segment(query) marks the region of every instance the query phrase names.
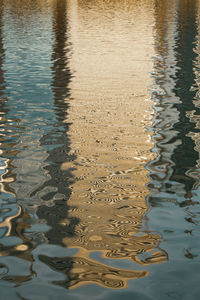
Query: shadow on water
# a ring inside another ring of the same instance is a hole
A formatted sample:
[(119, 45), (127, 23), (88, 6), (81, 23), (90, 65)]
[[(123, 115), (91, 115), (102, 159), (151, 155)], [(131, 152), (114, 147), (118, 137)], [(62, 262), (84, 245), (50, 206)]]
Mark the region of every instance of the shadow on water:
[[(69, 106), (70, 96), (70, 90), (68, 86), (71, 79), (72, 75), (68, 66), (67, 58), (69, 49), (67, 49), (68, 25), (66, 16), (67, 10), (66, 0), (60, 0), (54, 2), (53, 26), (54, 38), (54, 42), (52, 58), (53, 63), (52, 70), (53, 79), (52, 82), (52, 89), (54, 97), (54, 104), (57, 120), (52, 131), (45, 135), (40, 140), (40, 145), (49, 147), (48, 156), (46, 162), (47, 166), (44, 168), (50, 179), (35, 191), (32, 195), (41, 194), (42, 191), (50, 191), (45, 193), (41, 198), (48, 204), (39, 206), (37, 210), (37, 215), (41, 220), (46, 220), (46, 224), (50, 226), (51, 229), (45, 233), (45, 238), (48, 243), (63, 246), (63, 238), (67, 236), (72, 237), (75, 233), (74, 228), (79, 222), (78, 218), (68, 217), (68, 210), (74, 208), (68, 206), (67, 201), (71, 195), (71, 191), (70, 187), (73, 183), (73, 172), (74, 168), (63, 169), (61, 165), (77, 159), (75, 154), (69, 154), (70, 150), (70, 140), (67, 133), (71, 124), (67, 122), (67, 111)], [(70, 276), (70, 271), (73, 267), (76, 259), (72, 257), (49, 257), (45, 255), (39, 255), (39, 259), (51, 267), (54, 265), (56, 270), (61, 272), (63, 269), (69, 279), (64, 283), (65, 288), (71, 285), (72, 278)], [(68, 219), (68, 225), (63, 227), (62, 223), (63, 219)]]
[[(153, 139), (155, 144), (154, 150), (157, 154), (156, 159), (149, 164), (151, 181), (149, 187), (153, 192), (149, 199), (152, 206), (160, 205), (162, 201), (171, 201), (183, 207), (191, 204), (195, 204), (191, 199), (193, 190), (197, 180), (189, 174), (196, 169), (199, 154), (195, 148), (195, 143), (191, 136), (199, 131), (195, 123), (190, 121), (190, 113), (194, 111), (198, 115), (200, 111), (195, 105), (194, 101), (196, 92), (191, 89), (195, 84), (195, 77), (194, 68), (197, 55), (194, 50), (195, 45), (197, 41), (197, 26), (196, 17), (197, 1), (187, 1), (180, 1), (173, 3), (172, 10), (166, 5), (161, 1), (157, 1), (155, 9), (156, 25), (156, 49), (157, 55), (155, 59), (154, 71), (153, 75), (154, 81), (152, 96), (155, 103), (154, 131)], [(186, 198), (180, 202), (176, 200), (176, 195)]]
[(68, 216), (68, 209), (67, 200), (70, 196), (71, 192), (70, 186), (73, 182), (73, 167), (66, 170), (62, 170), (62, 164), (76, 159), (75, 155), (69, 155), (70, 147), (70, 142), (69, 137), (67, 134), (70, 124), (66, 122), (70, 96), (70, 92), (68, 85), (72, 76), (67, 65), (67, 53), (66, 49), (67, 45), (67, 30), (66, 7), (66, 1), (55, 1), (53, 27), (55, 39), (53, 49), (52, 61), (53, 61), (52, 73), (53, 73), (52, 89), (54, 96), (54, 102), (57, 119), (57, 123), (54, 124), (54, 129), (49, 133), (41, 138), (40, 144), (49, 146), (48, 157), (46, 161), (47, 165), (45, 169), (50, 178), (37, 190), (33, 194), (49, 188), (52, 189), (41, 198), (49, 204), (38, 207), (37, 214), (40, 219), (45, 219), (50, 227), (52, 228), (45, 234), (48, 239), (49, 243), (62, 244), (62, 240), (65, 235), (73, 236), (75, 227), (79, 220), (75, 218), (69, 219), (69, 224), (68, 228), (63, 229), (63, 226), (60, 224), (62, 220)]
[(195, 183), (195, 179), (187, 175), (188, 171), (196, 168), (197, 161), (199, 158), (199, 154), (195, 149), (195, 143), (189, 135), (191, 133), (199, 132), (199, 129), (196, 129), (195, 123), (191, 122), (188, 116), (188, 111), (196, 111), (195, 114), (200, 114), (200, 109), (196, 107), (194, 103), (195, 92), (190, 89), (195, 84), (194, 63), (197, 55), (194, 51), (194, 47), (196, 42), (197, 32), (196, 11), (197, 5), (197, 1), (187, 1), (184, 7), (181, 1), (180, 6), (180, 20), (178, 41), (178, 45), (176, 50), (177, 54), (177, 80), (175, 90), (176, 96), (180, 98), (182, 103), (176, 105), (179, 112), (179, 122), (176, 123), (174, 127), (178, 132), (177, 138), (183, 142), (178, 146), (173, 155), (173, 159), (176, 165), (173, 169), (174, 171), (172, 175), (171, 180), (179, 182), (185, 185), (185, 192), (186, 190), (185, 198), (191, 198), (193, 188)]

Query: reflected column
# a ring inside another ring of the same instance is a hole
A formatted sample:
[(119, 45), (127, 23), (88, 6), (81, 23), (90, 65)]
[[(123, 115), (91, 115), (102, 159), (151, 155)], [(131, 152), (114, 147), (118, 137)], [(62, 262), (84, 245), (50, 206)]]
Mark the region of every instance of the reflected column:
[(195, 58), (193, 62), (194, 66), (193, 70), (195, 78), (195, 82), (191, 88), (195, 93), (194, 100), (193, 98), (193, 103), (195, 107), (195, 109), (188, 112), (188, 116), (190, 120), (194, 125), (195, 123), (195, 131), (190, 133), (190, 137), (194, 140), (195, 145), (195, 149), (198, 153), (198, 159), (196, 164), (196, 168), (194, 168), (188, 171), (187, 174), (191, 177), (195, 179), (195, 183), (193, 187), (194, 191), (198, 189), (200, 184), (200, 174), (199, 170), (200, 166), (200, 138), (199, 140), (200, 134), (200, 82), (199, 78), (200, 62), (200, 41), (199, 43), (200, 37), (200, 18), (199, 16), (200, 8), (199, 1), (196, 7), (196, 22), (197, 30), (196, 43), (194, 48)]
[(155, 33), (155, 45), (157, 53), (153, 75), (154, 81), (152, 96), (155, 103), (155, 114), (153, 127), (154, 129), (154, 135), (153, 139), (155, 144), (154, 150), (157, 154), (156, 159), (149, 164), (151, 181), (149, 185), (152, 191), (150, 199), (152, 205), (157, 205), (163, 201), (169, 201), (177, 203), (177, 200), (173, 194), (190, 198), (195, 179), (189, 175), (189, 170), (195, 168), (198, 158), (198, 154), (195, 150), (194, 143), (190, 136), (191, 132), (195, 132), (195, 124), (190, 122), (188, 115), (195, 107), (193, 102), (194, 92), (190, 89), (194, 82), (194, 71), (193, 71), (195, 55), (193, 48), (196, 41), (196, 22), (195, 17), (196, 1), (168, 1), (164, 2), (160, 1), (155, 1), (155, 8), (156, 26)]
[[(48, 180), (37, 190), (33, 193), (38, 195), (46, 204), (40, 206), (37, 211), (38, 217), (46, 220), (47, 224), (52, 227), (45, 235), (49, 243), (58, 244), (62, 245), (63, 238), (67, 236), (71, 237), (74, 233), (73, 227), (78, 223), (78, 218), (68, 218), (68, 208), (67, 201), (71, 193), (70, 185), (73, 183), (73, 167), (70, 167), (71, 163), (75, 159), (75, 155), (69, 155), (70, 147), (70, 140), (68, 134), (70, 125), (67, 121), (67, 111), (69, 106), (70, 96), (70, 91), (68, 87), (71, 77), (72, 76), (68, 66), (68, 60), (69, 50), (67, 46), (68, 28), (67, 20), (66, 16), (67, 4), (66, 0), (57, 0), (54, 4), (53, 23), (54, 41), (52, 59), (53, 64), (52, 69), (52, 73), (53, 77), (52, 82), (52, 89), (54, 97), (54, 107), (57, 120), (53, 127), (55, 128), (42, 137), (39, 144), (48, 146), (52, 150), (47, 151), (48, 157), (46, 161), (47, 165), (44, 169), (45, 169), (50, 179)], [(67, 218), (69, 223), (67, 227), (63, 228), (62, 220)], [(63, 169), (62, 164), (68, 164), (68, 168)]]
[(190, 112), (195, 110), (198, 115), (200, 112), (199, 108), (195, 106), (194, 102), (195, 92), (191, 88), (195, 83), (195, 79), (194, 66), (197, 55), (194, 50), (194, 45), (196, 44), (197, 32), (196, 13), (197, 5), (197, 1), (188, 0), (179, 2), (179, 24), (178, 28), (179, 34), (177, 48), (177, 62), (176, 85), (175, 90), (176, 96), (180, 98), (181, 103), (176, 106), (179, 111), (179, 121), (175, 124), (175, 128), (178, 132), (177, 138), (181, 140), (182, 142), (175, 151), (173, 155), (173, 159), (175, 166), (171, 180), (178, 182), (185, 185), (185, 198), (192, 198), (192, 190), (196, 179), (189, 175), (189, 171), (196, 168), (197, 160), (199, 159), (199, 155), (195, 148), (195, 144), (191, 136), (192, 134), (196, 132), (195, 123), (190, 122), (189, 116)]

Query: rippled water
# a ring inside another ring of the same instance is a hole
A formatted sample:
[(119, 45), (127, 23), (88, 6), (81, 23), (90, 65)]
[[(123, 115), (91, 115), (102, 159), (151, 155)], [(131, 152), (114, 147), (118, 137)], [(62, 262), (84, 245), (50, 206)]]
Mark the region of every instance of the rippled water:
[(0, 300), (87, 299), (109, 300), (126, 299), (148, 300), (172, 299), (195, 300), (200, 298), (199, 280), (200, 276), (199, 248), (200, 222), (200, 95), (199, 90), (200, 42), (200, 0), (0, 0), (0, 238)]

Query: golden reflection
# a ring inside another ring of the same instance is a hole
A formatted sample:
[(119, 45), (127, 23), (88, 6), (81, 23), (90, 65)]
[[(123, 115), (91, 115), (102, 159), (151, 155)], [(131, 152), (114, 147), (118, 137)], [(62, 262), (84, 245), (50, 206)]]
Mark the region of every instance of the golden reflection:
[[(72, 193), (67, 203), (69, 209), (66, 219), (59, 220), (64, 229), (68, 230), (71, 220), (76, 219), (80, 221), (73, 227), (73, 235), (67, 234), (63, 239), (63, 243), (68, 247), (80, 249), (77, 255), (71, 258), (66, 258), (66, 264), (63, 268), (69, 278), (63, 285), (69, 288), (92, 282), (108, 287), (122, 288), (127, 286), (127, 280), (145, 276), (149, 273), (145, 271), (133, 271), (114, 269), (101, 263), (91, 260), (90, 255), (93, 251), (101, 251), (103, 258), (120, 259), (129, 259), (141, 264), (158, 263), (166, 259), (166, 252), (157, 249), (159, 244), (160, 236), (153, 233), (144, 233), (145, 229), (143, 224), (144, 216), (148, 209), (145, 198), (149, 194), (146, 184), (148, 183), (146, 165), (154, 156), (150, 151), (153, 146), (150, 135), (145, 128), (151, 123), (152, 115), (152, 103), (149, 98), (148, 88), (152, 84), (150, 74), (153, 66), (151, 58), (154, 54), (154, 39), (153, 34), (154, 12), (154, 1), (119, 1), (76, 1), (68, 1), (67, 14), (69, 22), (69, 38), (65, 47), (70, 44), (70, 51), (67, 56), (69, 66), (74, 75), (69, 84), (71, 101), (68, 110), (67, 122), (71, 123), (69, 133), (71, 149), (69, 155), (76, 155), (76, 160), (62, 163), (61, 170), (72, 170), (76, 181), (70, 186)], [(60, 270), (54, 258), (41, 257), (41, 259), (54, 269)], [(146, 258), (142, 257), (144, 253), (148, 253)]]
[(66, 275), (68, 279), (65, 281), (58, 283), (70, 289), (75, 288), (85, 284), (89, 284), (93, 283), (98, 284), (104, 287), (116, 289), (123, 288), (127, 288), (127, 283), (129, 279), (137, 279), (148, 275), (148, 272), (144, 271), (138, 271), (122, 270), (105, 265), (94, 260), (87, 258), (86, 260), (85, 255), (79, 256), (55, 258), (50, 257), (46, 256), (40, 255), (40, 260), (45, 263), (49, 265), (53, 270), (58, 270), (59, 266), (62, 260), (62, 268), (59, 270)]

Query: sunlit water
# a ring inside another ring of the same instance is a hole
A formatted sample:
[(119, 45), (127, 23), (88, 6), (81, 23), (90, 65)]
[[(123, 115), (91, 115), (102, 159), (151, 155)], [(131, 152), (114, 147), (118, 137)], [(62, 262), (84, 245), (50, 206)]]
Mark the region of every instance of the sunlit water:
[(0, 0), (0, 232), (0, 300), (106, 299), (145, 300), (178, 299), (185, 300), (200, 299), (200, 276), (199, 248), (200, 222), (200, 96), (199, 89), (200, 43), (200, 9), (198, 0), (50, 0)]

